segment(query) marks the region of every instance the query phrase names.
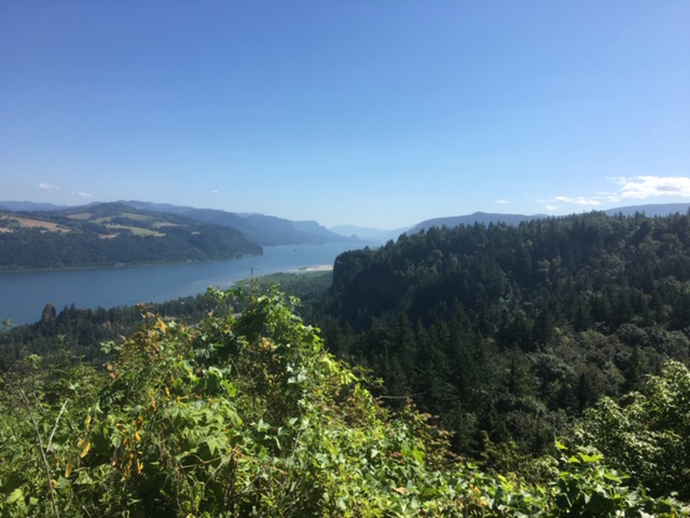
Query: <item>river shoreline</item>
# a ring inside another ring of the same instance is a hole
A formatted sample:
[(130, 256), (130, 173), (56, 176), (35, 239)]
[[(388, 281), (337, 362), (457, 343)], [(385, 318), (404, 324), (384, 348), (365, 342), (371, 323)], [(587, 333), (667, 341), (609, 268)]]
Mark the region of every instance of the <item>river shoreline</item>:
[(52, 272), (87, 271), (93, 270), (114, 269), (140, 268), (194, 264), (209, 264), (223, 262), (240, 260), (250, 257), (259, 257), (263, 255), (263, 251), (261, 254), (244, 254), (236, 257), (198, 261), (192, 260), (168, 262), (158, 262), (136, 263), (120, 264), (85, 266), (79, 266), (59, 268), (44, 268), (22, 269), (0, 269), (0, 275), (5, 273), (14, 274), (19, 274), (25, 272), (29, 273)]

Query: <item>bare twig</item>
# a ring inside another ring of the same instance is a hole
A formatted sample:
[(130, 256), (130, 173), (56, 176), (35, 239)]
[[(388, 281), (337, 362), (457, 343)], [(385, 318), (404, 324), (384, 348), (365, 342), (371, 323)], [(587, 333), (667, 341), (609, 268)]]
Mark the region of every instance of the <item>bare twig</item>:
[(49, 450), (51, 449), (52, 441), (58, 425), (60, 419), (65, 409), (66, 405), (69, 400), (65, 400), (57, 417), (52, 431), (48, 441), (47, 449)]
[(46, 455), (41, 434), (37, 423), (35, 419), (28, 400), (24, 392), (21, 388), (17, 389), (11, 382), (7, 376), (3, 375), (7, 384), (9, 385), (12, 391), (19, 394), (32, 423), (38, 440), (40, 451), (46, 474), (47, 482), (50, 493), (52, 507), (55, 516), (59, 518), (59, 514), (55, 498), (55, 494), (52, 483), (52, 477), (49, 464)]
[(43, 445), (42, 438), (39, 429), (29, 405), (28, 400), (22, 389), (20, 389), (20, 393), (25, 404), (27, 412), (33, 424), (39, 443), (39, 447), (46, 472), (47, 482), (50, 491), (51, 501), (54, 513), (57, 518), (60, 518), (55, 499), (55, 495), (52, 483), (52, 477), (49, 464), (48, 463)]
[(429, 392), (429, 390), (413, 394), (400, 396), (390, 396), (382, 395), (375, 398), (375, 400), (390, 399), (411, 399), (415, 397), (420, 396)]

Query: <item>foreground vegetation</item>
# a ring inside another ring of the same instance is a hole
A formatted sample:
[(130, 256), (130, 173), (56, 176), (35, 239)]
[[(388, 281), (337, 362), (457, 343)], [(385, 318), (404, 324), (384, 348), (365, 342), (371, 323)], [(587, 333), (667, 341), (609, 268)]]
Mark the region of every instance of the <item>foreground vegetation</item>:
[[(371, 382), (325, 351), (317, 331), (294, 314), (293, 301), (274, 291), (246, 296), (233, 290), (213, 293), (219, 304), (210, 316), (190, 327), (146, 313), (143, 327), (121, 343), (105, 344), (114, 358), (103, 372), (68, 362), (44, 370), (39, 357), (29, 355), (22, 366), (3, 375), (0, 408), (0, 511), (3, 516), (348, 516), (675, 516), (685, 513), (680, 504), (668, 497), (652, 498), (631, 479), (607, 466), (604, 458), (589, 445), (569, 448), (558, 442), (558, 451), (539, 460), (540, 476), (528, 483), (511, 473), (489, 475), (449, 453), (445, 434), (428, 424), (426, 416), (409, 407), (395, 414), (381, 406), (368, 390)], [(682, 397), (690, 398), (690, 373), (674, 363), (665, 379)]]

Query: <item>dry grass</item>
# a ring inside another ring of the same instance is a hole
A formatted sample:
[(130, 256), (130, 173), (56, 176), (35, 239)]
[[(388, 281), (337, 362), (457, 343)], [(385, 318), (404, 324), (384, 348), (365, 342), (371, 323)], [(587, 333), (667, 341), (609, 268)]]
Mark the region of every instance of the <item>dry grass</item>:
[(147, 221), (153, 219), (153, 216), (147, 215), (137, 214), (133, 213), (123, 212), (121, 216), (132, 220), (139, 221)]
[(79, 220), (85, 220), (90, 218), (94, 214), (86, 212), (88, 213), (79, 213), (66, 216), (70, 219)]
[(152, 224), (155, 228), (170, 227), (178, 227), (181, 225), (169, 222), (156, 222)]
[[(63, 232), (68, 233), (70, 229), (56, 223), (28, 218), (12, 216), (8, 218), (2, 218), (2, 222), (6, 223), (16, 222), (20, 228), (39, 228), (51, 232)], [(2, 231), (8, 231), (12, 233), (13, 229), (6, 229)]]
[(156, 232), (156, 231), (148, 229), (137, 227), (111, 224), (107, 225), (107, 229), (115, 231), (119, 229), (126, 229), (130, 230), (133, 234), (138, 235), (149, 235), (157, 237), (161, 237), (165, 236), (165, 233)]

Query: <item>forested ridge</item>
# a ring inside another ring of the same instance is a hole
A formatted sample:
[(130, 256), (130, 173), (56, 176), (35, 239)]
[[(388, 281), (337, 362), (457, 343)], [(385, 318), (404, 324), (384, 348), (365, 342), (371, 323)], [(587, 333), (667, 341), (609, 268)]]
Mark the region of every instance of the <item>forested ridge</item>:
[[(690, 340), (690, 224), (688, 215), (615, 217), (592, 213), (507, 226), (498, 224), (437, 228), (400, 238), (378, 249), (347, 252), (337, 258), (329, 291), (300, 282), (285, 285), (307, 297), (301, 309), (274, 290), (251, 286), (148, 308), (82, 311), (71, 307), (41, 322), (4, 331), (1, 400), (0, 509), (8, 516), (38, 515), (117, 516), (126, 509), (136, 516), (685, 516), (690, 498), (690, 373), (687, 368)], [(52, 440), (50, 455), (42, 455), (48, 435)], [(305, 324), (296, 311), (322, 331)]]
[(476, 453), (495, 443), (515, 441), (520, 452), (538, 452), (603, 395), (614, 397), (639, 388), (645, 373), (658, 373), (666, 359), (688, 362), (690, 313), (690, 218), (678, 214), (662, 218), (607, 216), (599, 212), (576, 216), (532, 221), (515, 227), (499, 224), (437, 228), (400, 238), (377, 250), (350, 251), (335, 260), (333, 285), (328, 296), (318, 306), (325, 308), (320, 319), (330, 350), (353, 362), (366, 365), (385, 381), (385, 394), (396, 397), (408, 395), (423, 409), (438, 416), (445, 427), (456, 432), (454, 442), (459, 451)]
[(88, 209), (83, 208), (41, 213), (40, 217), (34, 213), (0, 212), (0, 269), (9, 270), (89, 267), (232, 259), (247, 254), (262, 254), (262, 248), (248, 240), (241, 232), (226, 226), (201, 223), (181, 216), (150, 213), (113, 203), (97, 205)]

